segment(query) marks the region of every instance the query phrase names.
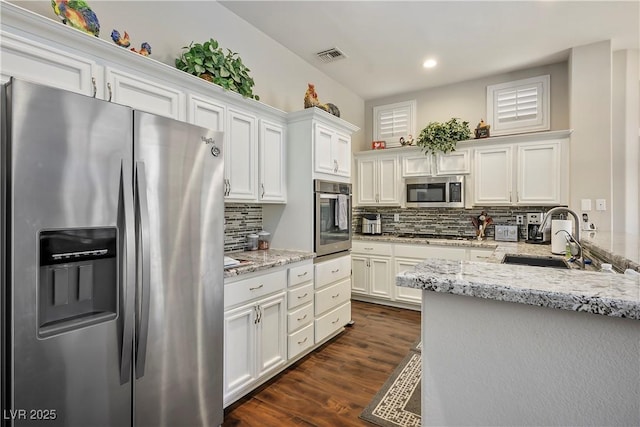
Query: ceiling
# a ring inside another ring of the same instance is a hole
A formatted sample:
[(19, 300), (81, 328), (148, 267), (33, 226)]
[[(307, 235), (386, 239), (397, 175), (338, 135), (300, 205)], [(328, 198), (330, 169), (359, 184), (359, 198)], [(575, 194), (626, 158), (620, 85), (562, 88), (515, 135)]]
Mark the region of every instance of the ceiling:
[[(407, 1), (264, 1), (219, 1), (222, 5), (290, 50), (321, 71), (366, 100), (429, 88), (568, 59), (569, 48), (611, 39), (613, 50), (640, 48), (640, 1), (632, 1)], [(335, 47), (339, 48), (347, 57), (328, 63), (320, 62), (315, 53)], [(428, 58), (435, 58), (439, 63), (434, 69), (424, 69), (421, 64)]]

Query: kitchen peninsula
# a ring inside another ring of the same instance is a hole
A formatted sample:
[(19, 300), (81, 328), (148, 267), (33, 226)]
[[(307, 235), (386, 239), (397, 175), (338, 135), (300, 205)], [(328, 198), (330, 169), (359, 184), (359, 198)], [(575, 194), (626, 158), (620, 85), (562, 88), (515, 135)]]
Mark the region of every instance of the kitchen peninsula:
[[(640, 279), (635, 276), (569, 269), (565, 270), (462, 260), (455, 261), (430, 259), (396, 276), (397, 286), (422, 289), (423, 388), (422, 407), (423, 425), (640, 425)], [(630, 259), (630, 265), (637, 265), (637, 259)]]

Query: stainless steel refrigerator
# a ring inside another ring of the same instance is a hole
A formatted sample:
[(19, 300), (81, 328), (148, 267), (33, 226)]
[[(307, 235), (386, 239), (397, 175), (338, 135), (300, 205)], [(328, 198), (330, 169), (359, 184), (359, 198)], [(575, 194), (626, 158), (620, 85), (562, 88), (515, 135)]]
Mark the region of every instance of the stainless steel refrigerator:
[(9, 425), (88, 426), (214, 426), (222, 423), (223, 315), (223, 162), (221, 133), (77, 94), (13, 79), (3, 87), (1, 164), (2, 220), (0, 227), (2, 238), (2, 420)]

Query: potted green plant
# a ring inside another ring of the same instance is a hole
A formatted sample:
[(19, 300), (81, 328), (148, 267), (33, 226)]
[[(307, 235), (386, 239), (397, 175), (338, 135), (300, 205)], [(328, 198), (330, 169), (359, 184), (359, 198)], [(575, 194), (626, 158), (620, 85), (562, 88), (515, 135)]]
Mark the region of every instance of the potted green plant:
[(253, 94), (252, 89), (254, 85), (254, 81), (249, 74), (250, 69), (245, 66), (238, 54), (228, 49), (226, 55), (216, 40), (211, 39), (201, 44), (191, 42), (189, 46), (182, 47), (187, 50), (183, 52), (180, 57), (175, 59), (175, 65), (178, 69), (202, 78), (213, 83), (217, 84), (225, 89), (237, 92), (243, 96), (251, 99), (260, 100), (259, 96)]
[(471, 131), (468, 125), (470, 123), (466, 121), (459, 122), (457, 118), (453, 118), (444, 123), (438, 122), (430, 122), (420, 133), (416, 141), (416, 145), (421, 147), (426, 154), (430, 153), (434, 154), (438, 152), (447, 153), (455, 150), (457, 142), (471, 138)]

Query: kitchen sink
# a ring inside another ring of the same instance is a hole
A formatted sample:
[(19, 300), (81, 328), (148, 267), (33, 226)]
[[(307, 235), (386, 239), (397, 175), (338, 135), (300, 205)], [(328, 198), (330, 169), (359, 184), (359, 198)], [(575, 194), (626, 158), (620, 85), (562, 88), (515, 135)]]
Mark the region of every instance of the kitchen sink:
[(501, 263), (508, 264), (513, 264), (535, 266), (543, 267), (562, 268), (566, 269), (570, 268), (566, 261), (561, 258), (549, 256), (534, 256), (528, 255), (506, 254)]

